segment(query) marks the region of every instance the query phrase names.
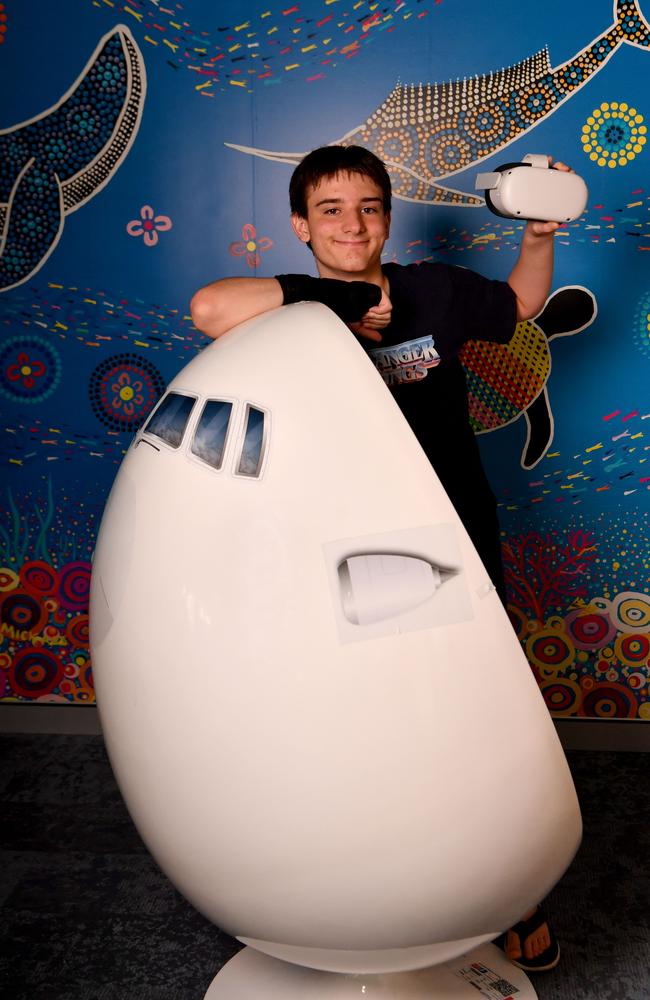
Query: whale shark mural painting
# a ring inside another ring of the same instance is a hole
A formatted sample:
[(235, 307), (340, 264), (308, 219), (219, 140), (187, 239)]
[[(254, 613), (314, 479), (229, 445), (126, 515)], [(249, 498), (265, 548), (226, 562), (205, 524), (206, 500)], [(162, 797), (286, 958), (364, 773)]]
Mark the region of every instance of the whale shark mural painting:
[[(496, 153), (524, 135), (554, 112), (604, 66), (623, 43), (650, 49), (650, 26), (643, 15), (636, 0), (614, 0), (614, 20), (609, 28), (568, 61), (554, 68), (550, 66), (548, 49), (544, 49), (514, 65), (490, 74), (441, 84), (397, 85), (367, 120), (335, 141), (346, 145), (357, 144), (373, 150), (386, 164), (390, 172), (395, 196), (406, 201), (472, 207), (484, 205), (483, 199), (460, 191), (440, 182)], [(306, 153), (276, 152), (226, 143), (232, 149), (279, 162), (297, 164)]]
[(139, 128), (146, 89), (146, 78), (143, 58), (128, 28), (120, 25), (102, 38), (81, 75), (57, 104), (30, 120), (0, 131), (0, 290), (7, 290), (29, 279), (43, 264), (57, 245), (63, 229), (65, 216), (81, 207), (108, 183), (128, 153)]

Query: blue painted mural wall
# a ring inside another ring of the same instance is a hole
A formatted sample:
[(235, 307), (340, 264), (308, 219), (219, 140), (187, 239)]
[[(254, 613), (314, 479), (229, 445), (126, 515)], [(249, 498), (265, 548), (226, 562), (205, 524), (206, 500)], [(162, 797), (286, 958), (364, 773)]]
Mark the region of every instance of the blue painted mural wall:
[(631, 0), (530, 5), (504, 0), (490, 8), (479, 0), (303, 1), (292, 5), (172, 0), (6, 0), (0, 6), (0, 85), (4, 98), (0, 124), (0, 394), (3, 485), (0, 494), (0, 701), (92, 703), (87, 611), (90, 558), (104, 503), (124, 451), (167, 381), (206, 343), (188, 319), (188, 301), (199, 286), (219, 276), (314, 270), (309, 254), (290, 231), (286, 191), (295, 155), (350, 135), (390, 161), (397, 196), (386, 257), (400, 262), (439, 259), (505, 278), (515, 260), (523, 225), (472, 206), (475, 173), (538, 151), (570, 163), (586, 180), (591, 194), (584, 216), (557, 233), (554, 296), (536, 323), (522, 326), (510, 354), (498, 360), (510, 374), (498, 393), (489, 359), (469, 348), (466, 358), (474, 424), (500, 508), (512, 619), (553, 714), (650, 719), (649, 493), (650, 239), (647, 126), (650, 115), (650, 48), (643, 13)]

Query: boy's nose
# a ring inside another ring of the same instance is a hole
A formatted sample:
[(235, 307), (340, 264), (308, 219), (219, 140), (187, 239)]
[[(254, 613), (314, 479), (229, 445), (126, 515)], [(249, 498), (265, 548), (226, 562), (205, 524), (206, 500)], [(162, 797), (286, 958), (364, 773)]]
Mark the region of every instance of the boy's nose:
[(347, 232), (358, 232), (363, 231), (365, 224), (365, 218), (361, 212), (351, 211), (344, 218), (344, 227)]

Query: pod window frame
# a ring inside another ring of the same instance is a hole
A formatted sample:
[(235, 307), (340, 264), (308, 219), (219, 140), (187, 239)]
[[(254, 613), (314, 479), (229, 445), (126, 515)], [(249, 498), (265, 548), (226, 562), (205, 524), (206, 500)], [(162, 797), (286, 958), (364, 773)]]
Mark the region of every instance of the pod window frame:
[[(141, 431), (141, 436), (147, 435), (163, 446), (174, 452), (178, 452), (183, 446), (187, 434), (188, 428), (193, 423), (193, 416), (195, 407), (199, 397), (196, 394), (176, 389), (172, 389), (165, 392), (148, 418)], [(149, 428), (165, 404), (172, 396), (180, 397), (192, 401), (185, 420), (178, 444), (174, 444), (164, 437)]]
[[(270, 426), (271, 422), (269, 410), (251, 401), (247, 401), (243, 403), (244, 409), (242, 423), (234, 456), (233, 475), (237, 478), (248, 480), (258, 480), (262, 477), (268, 456), (271, 430)], [(256, 464), (253, 472), (242, 471), (242, 466), (246, 444), (251, 426), (251, 415), (253, 411), (262, 417), (262, 430)]]
[[(236, 422), (237, 414), (237, 401), (221, 397), (210, 396), (203, 400), (199, 415), (194, 425), (192, 433), (188, 441), (188, 454), (191, 459), (199, 462), (202, 467), (206, 467), (215, 472), (222, 472), (225, 464), (231, 438), (233, 434), (233, 426)], [(210, 404), (220, 404), (224, 407), (229, 407), (229, 412), (222, 443), (219, 465), (217, 465), (205, 458), (194, 450), (194, 446), (205, 412)]]

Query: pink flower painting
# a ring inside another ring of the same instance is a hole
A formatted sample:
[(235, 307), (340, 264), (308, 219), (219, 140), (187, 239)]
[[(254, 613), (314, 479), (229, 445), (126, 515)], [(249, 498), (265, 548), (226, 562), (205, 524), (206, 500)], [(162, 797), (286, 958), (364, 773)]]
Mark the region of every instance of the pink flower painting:
[(142, 236), (146, 246), (151, 247), (157, 245), (159, 237), (157, 233), (167, 231), (172, 228), (172, 221), (168, 216), (162, 215), (155, 215), (152, 207), (148, 205), (143, 205), (140, 211), (140, 218), (132, 220), (126, 226), (127, 233), (131, 236), (138, 237)]
[(260, 253), (269, 250), (273, 245), (273, 241), (267, 237), (257, 237), (256, 230), (253, 225), (246, 223), (242, 228), (242, 240), (230, 244), (229, 251), (233, 256), (246, 256), (246, 260), (249, 267), (254, 268), (258, 267), (261, 261), (260, 257)]

